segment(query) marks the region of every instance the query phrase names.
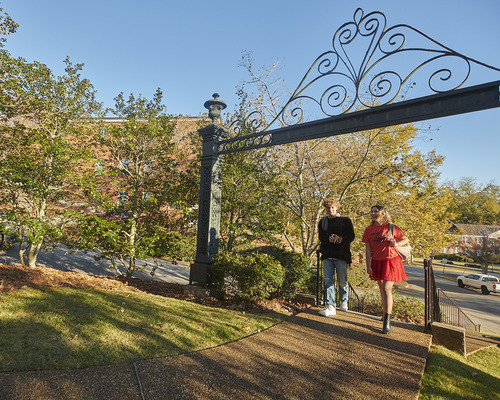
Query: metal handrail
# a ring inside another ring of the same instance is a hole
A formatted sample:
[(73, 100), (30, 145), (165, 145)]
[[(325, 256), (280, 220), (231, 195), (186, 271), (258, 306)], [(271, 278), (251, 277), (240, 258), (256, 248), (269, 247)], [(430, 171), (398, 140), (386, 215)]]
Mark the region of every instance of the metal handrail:
[(472, 328), (476, 331), (480, 331), (480, 324), (475, 324), (441, 289), (437, 289), (435, 282), (434, 274), (432, 264), (432, 259), (424, 259), (425, 281), (425, 329), (430, 332), (433, 322), (440, 322), (455, 326), (467, 328)]
[(476, 324), (461, 310), (459, 306), (454, 303), (445, 293), (443, 290), (439, 289), (437, 290), (438, 300), (438, 306), (440, 310), (440, 322), (455, 326), (467, 328), (471, 328), (479, 332), (480, 330), (480, 324)]
[(359, 298), (359, 296), (349, 282), (349, 290), (348, 303), (349, 309), (357, 312), (364, 313), (364, 297)]

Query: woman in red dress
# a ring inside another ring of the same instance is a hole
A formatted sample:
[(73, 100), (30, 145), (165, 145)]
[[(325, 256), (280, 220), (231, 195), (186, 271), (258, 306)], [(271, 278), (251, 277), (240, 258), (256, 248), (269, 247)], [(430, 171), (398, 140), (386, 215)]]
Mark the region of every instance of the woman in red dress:
[(388, 334), (390, 331), (390, 319), (392, 311), (393, 303), (392, 289), (395, 282), (399, 282), (407, 279), (401, 258), (393, 247), (397, 244), (402, 246), (410, 241), (396, 224), (394, 227), (394, 238), (391, 234), (390, 229), (391, 220), (389, 215), (383, 206), (378, 205), (374, 205), (371, 209), (372, 224), (365, 229), (362, 240), (366, 245), (366, 262), (367, 272), (370, 276), (370, 279), (377, 281), (381, 297), (383, 310), (383, 333)]

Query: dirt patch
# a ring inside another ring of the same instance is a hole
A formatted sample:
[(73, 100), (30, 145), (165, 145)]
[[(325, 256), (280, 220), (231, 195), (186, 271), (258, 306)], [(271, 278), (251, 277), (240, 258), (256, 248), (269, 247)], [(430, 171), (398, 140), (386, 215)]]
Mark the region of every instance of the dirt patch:
[(4, 293), (26, 289), (48, 290), (59, 287), (86, 288), (100, 290), (110, 290), (140, 292), (189, 301), (216, 307), (220, 307), (249, 312), (266, 312), (273, 311), (278, 312), (295, 313), (310, 306), (304, 304), (294, 303), (275, 299), (257, 304), (236, 302), (229, 299), (222, 301), (212, 297), (200, 298), (183, 292), (183, 286), (179, 284), (156, 281), (150, 281), (134, 278), (105, 276), (63, 271), (45, 267), (30, 268), (25, 266), (0, 264), (0, 293)]

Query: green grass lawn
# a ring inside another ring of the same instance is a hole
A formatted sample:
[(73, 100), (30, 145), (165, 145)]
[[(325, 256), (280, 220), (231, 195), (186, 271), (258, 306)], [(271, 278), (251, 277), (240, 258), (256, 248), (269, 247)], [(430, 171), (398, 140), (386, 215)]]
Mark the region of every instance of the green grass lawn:
[[(130, 362), (145, 359), (183, 354), (233, 341), (268, 328), (286, 319), (288, 315), (276, 313), (253, 314), (143, 293), (75, 288), (59, 288), (48, 290), (28, 289), (0, 294), (0, 371), (14, 371), (82, 368), (97, 365), (106, 365)], [(467, 359), (440, 346), (432, 346), (423, 378), (420, 399), (489, 399), (500, 400), (500, 348), (481, 350)]]
[(500, 400), (500, 348), (491, 348), (482, 350), (466, 358), (441, 346), (432, 346), (427, 362), (422, 382), (422, 388), (418, 399), (423, 400), (431, 399), (436, 400)]
[(195, 303), (142, 293), (65, 288), (44, 291), (31, 289), (0, 294), (0, 371), (51, 369), (70, 369), (127, 362), (163, 356), (170, 356), (190, 352), (235, 340), (267, 328), (286, 319), (287, 315), (275, 313), (253, 314), (206, 306)]

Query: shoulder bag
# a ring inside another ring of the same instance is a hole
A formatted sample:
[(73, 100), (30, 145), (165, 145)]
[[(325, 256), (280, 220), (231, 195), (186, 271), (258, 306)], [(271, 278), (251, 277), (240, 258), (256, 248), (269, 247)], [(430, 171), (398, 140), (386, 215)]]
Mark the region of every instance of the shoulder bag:
[[(404, 262), (410, 259), (411, 255), (411, 247), (409, 243), (408, 243), (404, 245), (395, 245), (394, 247), (399, 256), (401, 257), (403, 262)], [(390, 225), (390, 230), (392, 238), (394, 239), (394, 225), (392, 222)]]

